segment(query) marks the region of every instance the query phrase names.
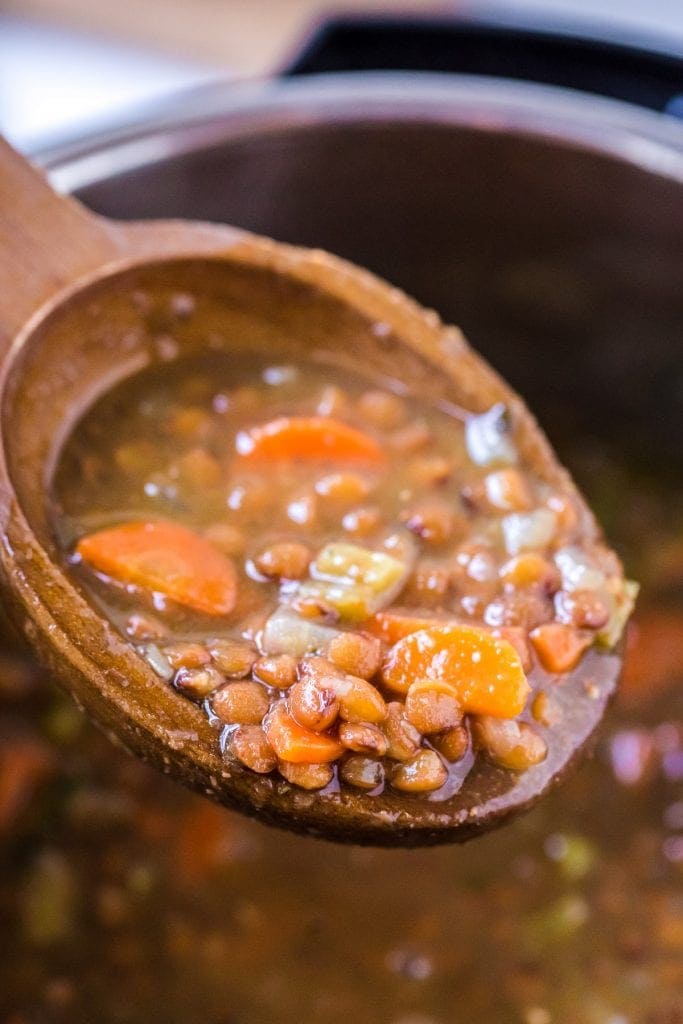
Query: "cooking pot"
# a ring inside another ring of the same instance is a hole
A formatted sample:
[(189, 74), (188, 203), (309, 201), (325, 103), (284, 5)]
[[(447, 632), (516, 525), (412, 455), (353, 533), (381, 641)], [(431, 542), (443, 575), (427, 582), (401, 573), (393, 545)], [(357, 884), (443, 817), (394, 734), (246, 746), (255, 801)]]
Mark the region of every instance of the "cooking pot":
[(557, 418), (580, 417), (618, 442), (626, 430), (631, 441), (680, 457), (683, 374), (679, 351), (683, 304), (683, 127), (675, 117), (578, 91), (471, 75), (367, 72), (310, 75), (246, 85), (218, 84), (178, 96), (143, 113), (138, 120), (53, 149), (41, 156), (57, 187), (74, 191), (92, 209), (116, 218), (187, 217), (226, 222), (298, 244), (326, 248), (374, 270), (460, 326), (480, 350), (524, 394), (551, 434)]

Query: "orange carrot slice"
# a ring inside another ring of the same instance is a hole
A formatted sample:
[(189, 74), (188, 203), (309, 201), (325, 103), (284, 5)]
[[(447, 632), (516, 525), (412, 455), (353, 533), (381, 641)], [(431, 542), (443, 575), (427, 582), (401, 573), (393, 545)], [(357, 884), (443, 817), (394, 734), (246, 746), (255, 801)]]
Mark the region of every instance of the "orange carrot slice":
[(91, 567), (119, 581), (164, 594), (180, 604), (210, 615), (221, 616), (230, 614), (235, 606), (237, 594), (237, 576), (232, 562), (208, 541), (180, 525), (164, 521), (128, 523), (91, 534), (80, 539), (76, 547), (77, 554)]
[(384, 455), (380, 446), (372, 437), (340, 421), (327, 417), (312, 416), (308, 417), (282, 417), (239, 433), (236, 440), (237, 451), (243, 458), (254, 461), (328, 460), (354, 462), (379, 463), (384, 462)]
[(382, 670), (384, 682), (391, 689), (404, 694), (416, 680), (432, 680), (447, 684), (464, 712), (512, 719), (523, 710), (530, 690), (518, 653), (510, 643), (503, 639), (492, 636), (490, 632), (471, 626), (453, 624), (422, 629), (402, 639), (389, 651)]
[(593, 643), (593, 636), (588, 633), (582, 632), (569, 625), (558, 623), (549, 623), (540, 626), (531, 631), (529, 638), (543, 668), (552, 673), (565, 673), (573, 669), (579, 661), (583, 653)]
[(392, 646), (405, 637), (422, 629), (451, 624), (448, 620), (440, 620), (434, 616), (422, 615), (406, 610), (396, 608), (375, 613), (363, 626), (364, 630)]
[(263, 727), (269, 742), (280, 759), (293, 763), (323, 763), (335, 760), (344, 752), (344, 746), (324, 733), (318, 733), (299, 725), (287, 711), (283, 702), (273, 706), (263, 721)]

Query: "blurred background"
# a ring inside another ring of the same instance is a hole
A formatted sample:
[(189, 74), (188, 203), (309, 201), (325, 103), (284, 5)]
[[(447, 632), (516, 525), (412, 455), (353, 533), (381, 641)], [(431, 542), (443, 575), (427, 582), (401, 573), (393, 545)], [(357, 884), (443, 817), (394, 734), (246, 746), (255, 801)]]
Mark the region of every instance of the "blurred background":
[(525, 0), (474, 0), (446, 3), (412, 0), (145, 0), (137, 5), (105, 0), (3, 0), (0, 4), (0, 129), (25, 150), (33, 150), (175, 90), (218, 79), (266, 76), (287, 65), (304, 41), (326, 16), (343, 13), (443, 15), (458, 13), (463, 17), (491, 19), (563, 31), (578, 27), (594, 35), (683, 53), (683, 3), (679, 0)]

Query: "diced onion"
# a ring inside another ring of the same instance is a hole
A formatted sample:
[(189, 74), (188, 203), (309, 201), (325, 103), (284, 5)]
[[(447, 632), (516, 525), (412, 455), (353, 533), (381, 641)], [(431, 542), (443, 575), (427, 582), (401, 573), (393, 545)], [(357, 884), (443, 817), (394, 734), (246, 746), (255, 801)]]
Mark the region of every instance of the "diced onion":
[(165, 680), (169, 680), (173, 677), (174, 673), (173, 669), (169, 661), (156, 644), (150, 643), (145, 645), (140, 645), (138, 649), (155, 673)]
[(266, 622), (261, 637), (261, 646), (265, 653), (270, 655), (285, 654), (297, 657), (320, 650), (336, 636), (338, 631), (331, 627), (325, 626), (314, 621), (301, 618), (290, 608), (283, 606), (275, 611)]
[(469, 457), (477, 466), (486, 466), (494, 464), (512, 464), (517, 462), (518, 454), (510, 435), (508, 416), (506, 408), (502, 403), (498, 403), (482, 414), (468, 417), (465, 426), (465, 441)]
[(596, 635), (597, 642), (602, 646), (610, 649), (616, 646), (621, 637), (626, 624), (632, 612), (639, 590), (639, 585), (635, 581), (619, 579), (615, 586), (613, 580), (608, 581), (608, 586), (614, 601), (613, 611), (606, 625)]
[(606, 582), (606, 576), (592, 561), (586, 553), (576, 546), (568, 546), (558, 550), (555, 555), (555, 563), (562, 576), (562, 586), (565, 591), (582, 590), (596, 591), (604, 589)]
[(527, 550), (540, 550), (546, 547), (554, 537), (557, 526), (557, 516), (551, 509), (542, 508), (526, 513), (512, 513), (504, 517), (501, 522), (506, 551), (511, 555), (515, 555)]

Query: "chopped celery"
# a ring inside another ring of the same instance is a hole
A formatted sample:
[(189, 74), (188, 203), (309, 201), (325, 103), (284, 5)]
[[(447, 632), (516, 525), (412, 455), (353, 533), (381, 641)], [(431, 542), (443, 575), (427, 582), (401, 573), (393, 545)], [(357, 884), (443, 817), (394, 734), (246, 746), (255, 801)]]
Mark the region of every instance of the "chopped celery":
[(412, 563), (381, 551), (375, 551), (345, 542), (334, 542), (325, 546), (319, 553), (311, 568), (311, 575), (313, 579), (302, 584), (299, 589), (299, 596), (321, 600), (333, 606), (345, 621), (361, 621), (392, 602), (404, 586)]
[(345, 542), (334, 542), (325, 546), (319, 553), (311, 568), (311, 574), (315, 579), (352, 585), (364, 585), (377, 595), (394, 589), (405, 581), (407, 567), (406, 562), (384, 552), (371, 550)]
[(640, 588), (637, 582), (616, 577), (610, 577), (607, 582), (607, 589), (611, 594), (614, 600), (614, 605), (612, 613), (606, 625), (596, 635), (596, 641), (598, 645), (609, 649), (613, 648), (619, 641), (633, 609)]

